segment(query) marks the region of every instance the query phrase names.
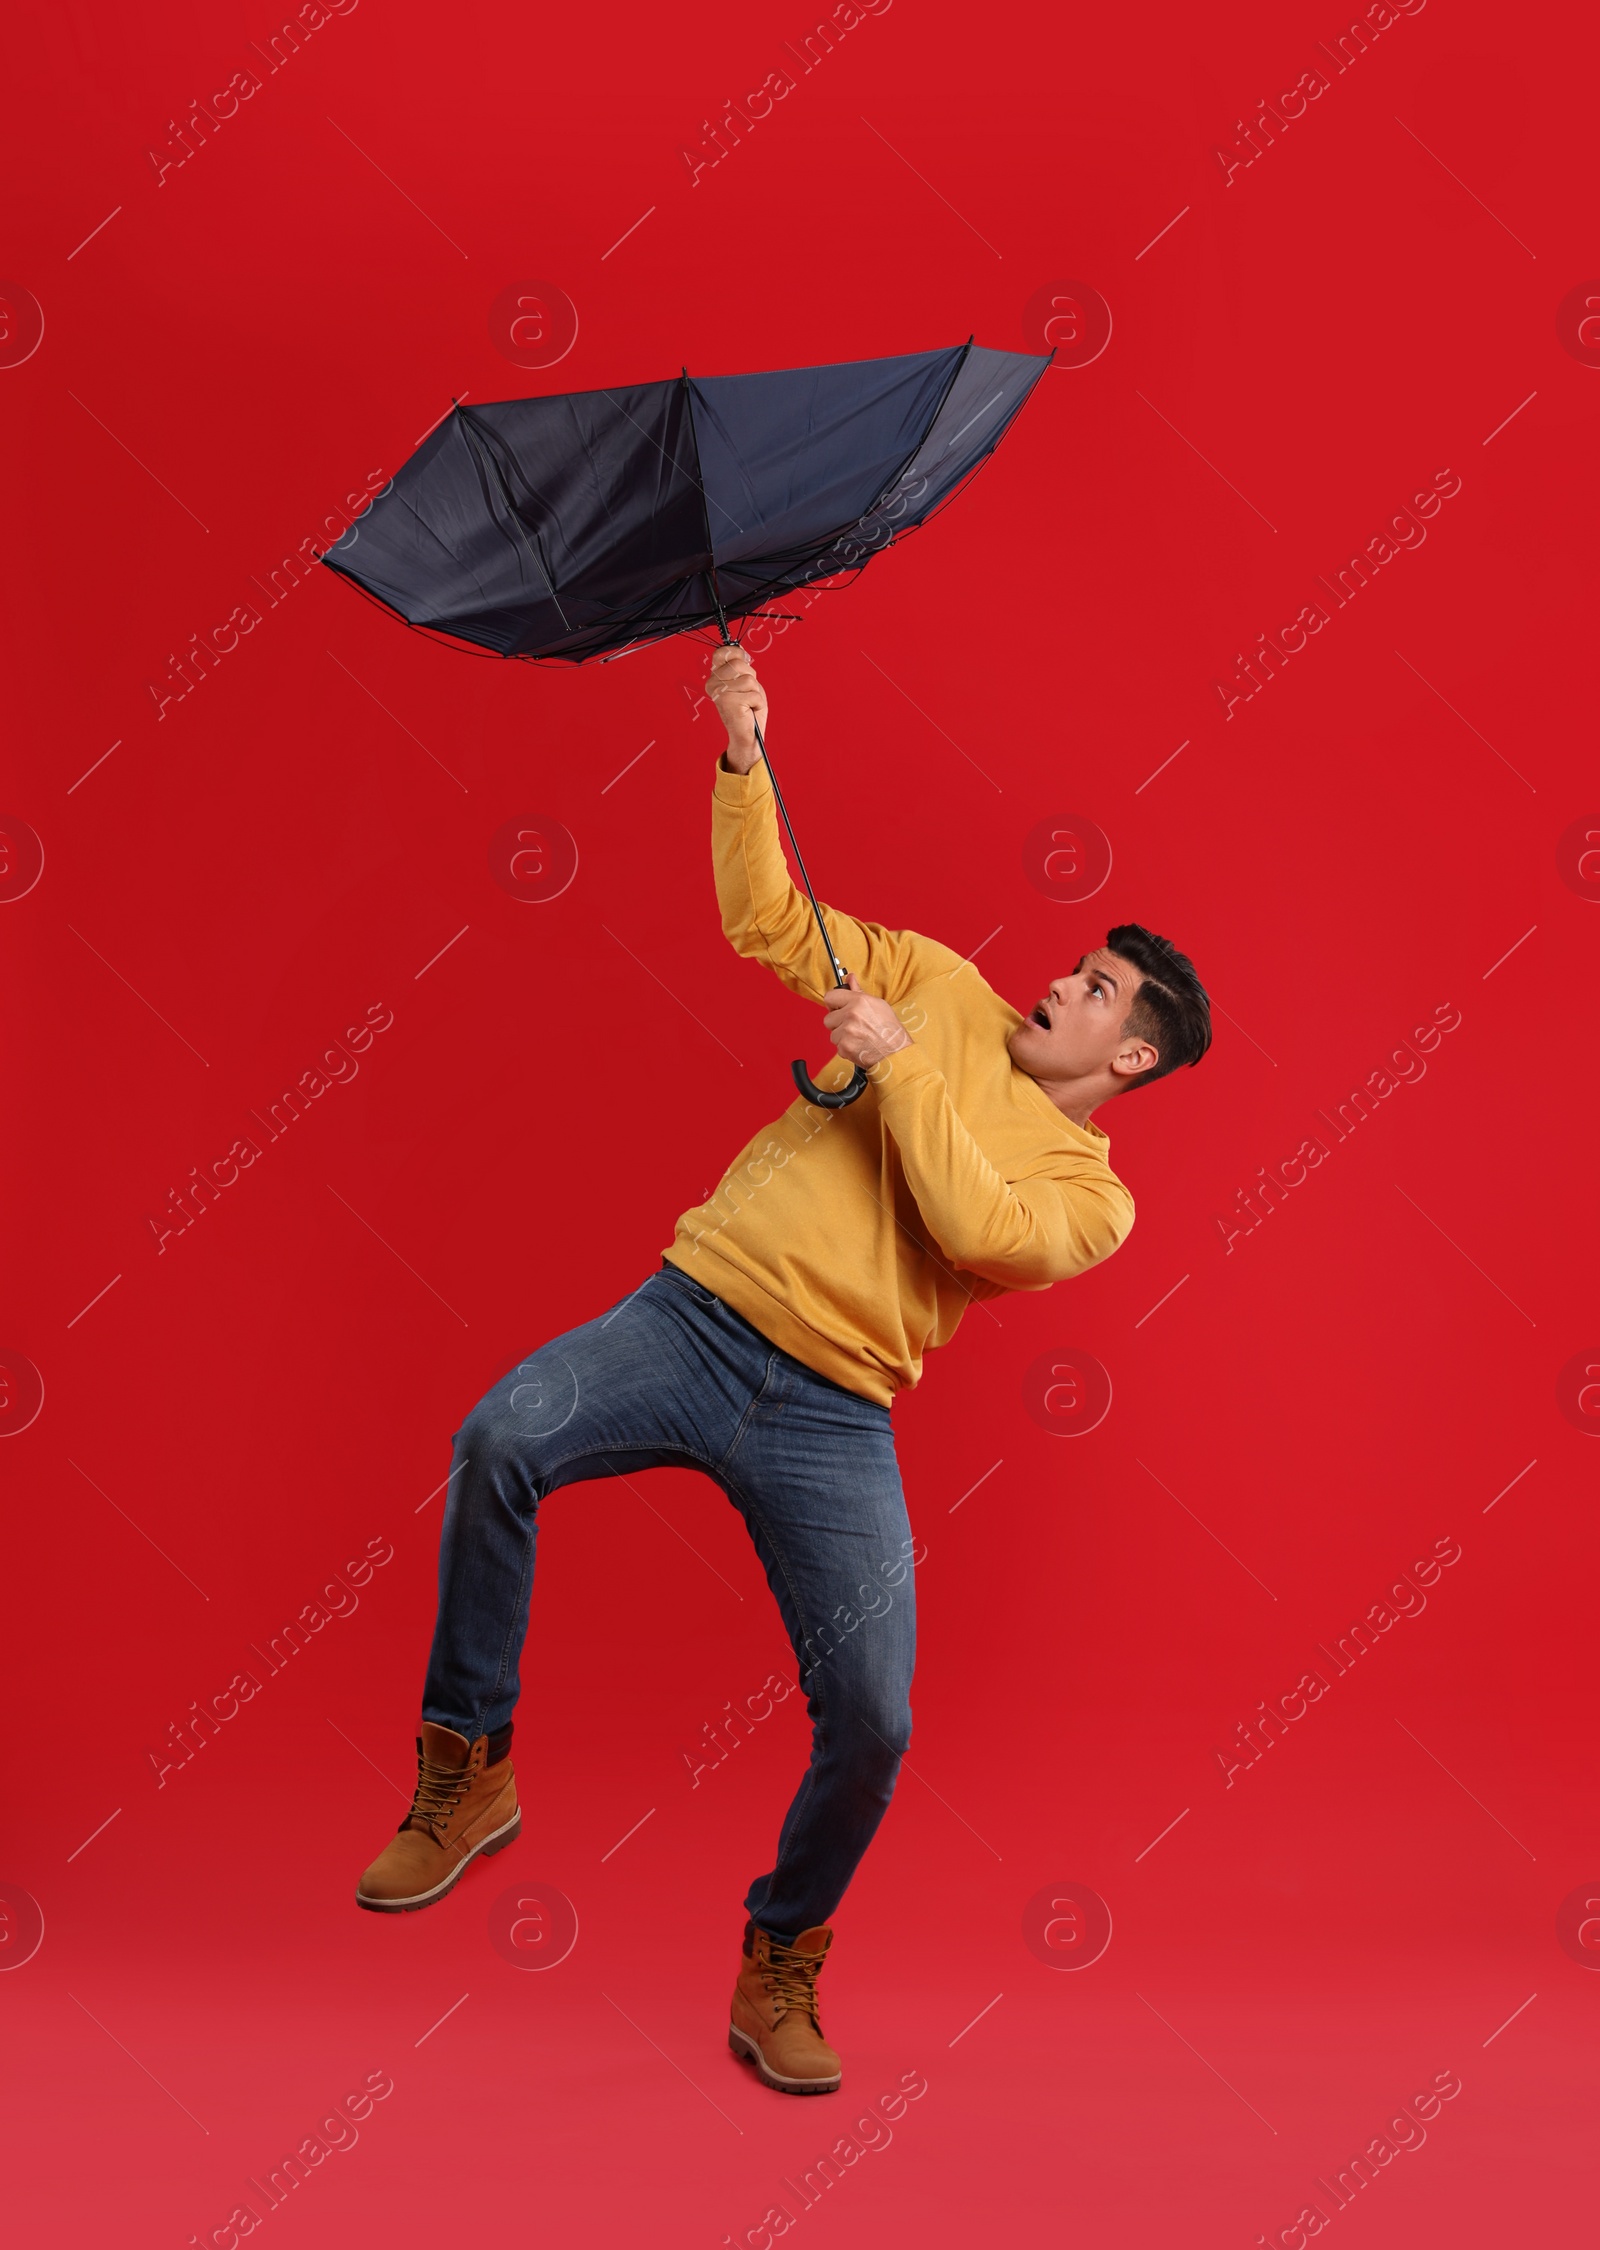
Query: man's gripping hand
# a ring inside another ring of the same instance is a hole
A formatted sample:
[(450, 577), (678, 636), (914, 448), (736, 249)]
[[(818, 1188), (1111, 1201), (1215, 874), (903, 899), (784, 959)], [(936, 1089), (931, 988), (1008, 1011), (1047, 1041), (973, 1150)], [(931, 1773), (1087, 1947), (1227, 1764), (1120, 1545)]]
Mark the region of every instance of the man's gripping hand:
[(827, 996), (828, 1010), (823, 1022), (839, 1054), (853, 1065), (870, 1068), (890, 1054), (914, 1043), (889, 1002), (861, 993), (853, 971), (847, 973), (846, 986), (834, 988)]
[(712, 660), (707, 680), (707, 692), (727, 727), (726, 766), (735, 773), (748, 773), (758, 758), (754, 729), (759, 722), (765, 734), (768, 704), (748, 654), (737, 642), (720, 646)]

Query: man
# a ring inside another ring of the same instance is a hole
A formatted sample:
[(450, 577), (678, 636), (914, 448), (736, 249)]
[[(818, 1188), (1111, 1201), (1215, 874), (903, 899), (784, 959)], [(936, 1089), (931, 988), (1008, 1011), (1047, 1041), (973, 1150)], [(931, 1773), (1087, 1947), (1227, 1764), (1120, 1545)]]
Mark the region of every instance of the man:
[(1122, 1244), (1135, 1215), (1094, 1109), (1201, 1056), (1210, 1042), (1209, 1002), (1186, 956), (1136, 924), (1118, 927), (1023, 1016), (945, 945), (824, 910), (848, 984), (838, 987), (807, 900), (790, 881), (754, 732), (768, 708), (747, 653), (730, 643), (713, 658), (708, 685), (728, 732), (713, 792), (713, 862), (725, 934), (802, 995), (826, 1002), (835, 1087), (861, 1064), (874, 1084), (852, 1107), (832, 1111), (799, 1101), (744, 1148), (709, 1201), (682, 1214), (659, 1271), (602, 1316), (550, 1342), (493, 1386), (458, 1430), (442, 1535), (439, 1613), (423, 1696), (417, 1795), (400, 1831), (358, 1883), (359, 1904), (386, 1913), (429, 1906), (451, 1890), (471, 1860), (515, 1841), (521, 1821), (509, 1753), (541, 1498), (563, 1485), (660, 1465), (698, 1466), (743, 1515), (794, 1648), (814, 1732), (809, 1766), (780, 1829), (775, 1867), (751, 1883), (728, 2040), (771, 2087), (797, 2095), (837, 2089), (842, 2065), (821, 2033), (816, 1994), (835, 1910), (889, 1803), (911, 1729), (915, 1549), (896, 1464), (889, 1404), (919, 1379), (924, 1349), (949, 1339), (969, 1301), (1080, 1274)]

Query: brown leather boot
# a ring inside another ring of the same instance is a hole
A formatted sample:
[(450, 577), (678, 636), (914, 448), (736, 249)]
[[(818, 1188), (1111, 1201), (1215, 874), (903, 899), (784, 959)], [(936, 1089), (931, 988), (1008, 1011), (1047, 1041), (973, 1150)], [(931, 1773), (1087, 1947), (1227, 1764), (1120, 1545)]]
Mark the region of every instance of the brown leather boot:
[(729, 2045), (736, 2054), (755, 2063), (764, 2084), (792, 2095), (836, 2092), (841, 2084), (841, 2059), (822, 2037), (817, 2010), (816, 1983), (834, 1932), (823, 1925), (802, 1931), (791, 1946), (747, 1921), (743, 1957), (732, 2000)]
[(361, 1877), (355, 1894), (359, 1907), (393, 1913), (415, 1910), (436, 1903), (455, 1885), (474, 1856), (490, 1856), (516, 1840), (522, 1823), (509, 1754), (493, 1765), (486, 1763), (488, 1736), (470, 1742), (452, 1729), (423, 1720), (417, 1744), (419, 1775), (413, 1805), (393, 1841)]

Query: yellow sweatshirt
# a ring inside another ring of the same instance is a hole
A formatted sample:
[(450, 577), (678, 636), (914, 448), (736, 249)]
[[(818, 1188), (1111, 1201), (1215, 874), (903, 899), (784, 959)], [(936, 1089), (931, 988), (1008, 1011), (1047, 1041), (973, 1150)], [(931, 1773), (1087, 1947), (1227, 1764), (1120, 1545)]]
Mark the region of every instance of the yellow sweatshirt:
[[(666, 1258), (730, 1305), (774, 1344), (817, 1372), (884, 1405), (919, 1380), (924, 1349), (950, 1339), (968, 1302), (1019, 1288), (1039, 1289), (1088, 1269), (1117, 1250), (1134, 1223), (1132, 1195), (1108, 1167), (1109, 1138), (1098, 1126), (1073, 1124), (1008, 1056), (1007, 1036), (1023, 1018), (945, 945), (910, 931), (890, 931), (823, 906), (834, 949), (863, 991), (889, 1001), (914, 1041), (872, 1069), (873, 1085), (850, 1108), (827, 1112), (799, 1098), (738, 1154), (711, 1199), (681, 1215)], [(760, 762), (745, 776), (717, 767), (713, 804), (713, 862), (724, 931), (737, 950), (766, 963), (792, 991), (817, 1001), (834, 982), (808, 900), (787, 873), (767, 771)], [(829, 1091), (848, 1083), (851, 1067), (838, 1055), (813, 1078)]]

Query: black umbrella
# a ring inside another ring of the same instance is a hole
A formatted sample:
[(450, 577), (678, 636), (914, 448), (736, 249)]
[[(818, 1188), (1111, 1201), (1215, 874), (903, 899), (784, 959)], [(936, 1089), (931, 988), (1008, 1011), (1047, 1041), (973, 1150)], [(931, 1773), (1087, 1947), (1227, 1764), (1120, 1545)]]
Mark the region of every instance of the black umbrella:
[[(924, 523), (992, 452), (1050, 361), (984, 349), (970, 342), (960, 347), (871, 361), (717, 378), (668, 380), (631, 387), (455, 407), (322, 560), (412, 625), (495, 657), (577, 662), (614, 657), (647, 642), (715, 625), (720, 633), (796, 589), (854, 571), (899, 535)], [(844, 981), (758, 727), (757, 741), (836, 980)], [(866, 1088), (862, 1069), (840, 1093), (817, 1089), (799, 1060), (792, 1065), (797, 1088), (817, 1105), (842, 1108)]]

